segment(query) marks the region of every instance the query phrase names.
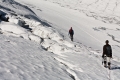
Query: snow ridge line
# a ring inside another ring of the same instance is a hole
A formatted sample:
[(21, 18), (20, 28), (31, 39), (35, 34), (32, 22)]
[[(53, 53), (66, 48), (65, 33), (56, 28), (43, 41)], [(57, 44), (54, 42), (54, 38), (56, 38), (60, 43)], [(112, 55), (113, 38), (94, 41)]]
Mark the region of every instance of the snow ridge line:
[[(26, 6), (19, 3), (13, 0), (3, 0), (1, 1), (1, 5), (3, 8), (1, 9), (8, 11), (8, 10), (14, 12), (15, 15), (16, 13), (16, 11), (19, 10), (18, 15), (20, 11), (21, 12), (27, 14), (27, 12), (31, 13), (32, 15), (36, 15), (35, 14), (31, 9)], [(6, 6), (7, 4), (7, 8)], [(17, 6), (17, 7), (16, 8), (16, 6)], [(14, 11), (14, 9), (15, 9), (15, 10)]]

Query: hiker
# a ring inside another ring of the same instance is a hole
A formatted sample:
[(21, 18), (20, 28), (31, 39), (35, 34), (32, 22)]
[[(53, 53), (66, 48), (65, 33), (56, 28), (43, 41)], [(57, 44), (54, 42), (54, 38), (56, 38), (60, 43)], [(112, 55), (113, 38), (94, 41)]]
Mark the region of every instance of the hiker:
[(108, 67), (110, 70), (110, 66), (111, 64), (110, 60), (112, 57), (112, 49), (110, 44), (109, 46), (109, 41), (107, 40), (105, 41), (106, 45), (103, 46), (103, 52), (102, 57), (104, 61), (104, 67)]
[(72, 42), (73, 40), (73, 38), (74, 32), (72, 28), (72, 26), (69, 31), (70, 36), (71, 40)]

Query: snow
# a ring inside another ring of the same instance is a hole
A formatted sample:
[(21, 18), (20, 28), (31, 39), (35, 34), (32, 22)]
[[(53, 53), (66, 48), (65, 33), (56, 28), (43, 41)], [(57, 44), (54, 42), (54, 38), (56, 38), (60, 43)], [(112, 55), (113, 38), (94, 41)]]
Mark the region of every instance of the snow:
[[(40, 45), (30, 41), (22, 39), (22, 38), (11, 37), (7, 37), (2, 35), (0, 35), (0, 46), (1, 44), (0, 51), (1, 51), (0, 58), (0, 80), (34, 80), (32, 79), (37, 80), (41, 79), (46, 80), (50, 79), (55, 80), (53, 79), (62, 80), (60, 79), (66, 80), (70, 80), (69, 76), (61, 69), (59, 67), (59, 63), (55, 61), (53, 57), (55, 55), (43, 50)], [(62, 75), (59, 75), (60, 74)], [(54, 76), (55, 75), (57, 76)]]
[[(120, 71), (120, 57), (119, 52), (120, 52), (119, 23), (119, 0), (90, 0), (92, 1), (84, 0), (45, 0), (36, 0), (32, 1), (28, 0), (1, 0), (0, 3), (0, 46), (0, 80), (119, 80)], [(102, 55), (102, 48), (105, 43), (105, 40), (109, 40), (113, 50), (113, 57), (111, 67), (111, 71), (103, 67), (101, 55)], [(69, 39), (68, 30), (72, 26), (75, 33), (73, 42)], [(7, 22), (7, 17), (9, 18)]]

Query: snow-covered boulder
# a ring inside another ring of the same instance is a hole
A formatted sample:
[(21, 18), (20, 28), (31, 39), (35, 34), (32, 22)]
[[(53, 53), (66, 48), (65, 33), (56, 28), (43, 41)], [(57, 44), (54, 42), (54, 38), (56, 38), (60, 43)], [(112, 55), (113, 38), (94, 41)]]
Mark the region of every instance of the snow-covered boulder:
[(16, 24), (7, 22), (3, 22), (0, 24), (0, 28), (4, 34), (4, 32), (7, 32), (18, 35), (25, 39), (28, 39), (28, 34), (27, 30)]
[(68, 52), (72, 52), (73, 50), (65, 45), (59, 44), (58, 42), (48, 39), (44, 39), (42, 43), (41, 44), (46, 50), (52, 52), (56, 54)]
[(63, 39), (63, 38), (57, 31), (50, 27), (39, 26), (37, 27), (33, 30), (33, 34), (40, 36), (40, 37), (49, 39), (57, 41), (62, 41)]
[(23, 18), (25, 22), (29, 25), (30, 28), (35, 28), (36, 26), (40, 26), (41, 24), (41, 23), (35, 20), (24, 18)]
[(22, 26), (26, 23), (22, 20), (13, 18), (10, 18), (9, 21), (10, 22), (14, 23), (20, 26)]
[(6, 31), (13, 32), (11, 33), (21, 34), (26, 33), (26, 30), (18, 25), (17, 25), (13, 23), (4, 23), (0, 24), (0, 26), (1, 30)]
[(29, 39), (36, 42), (41, 43), (42, 39), (39, 37), (31, 34), (30, 36), (29, 34)]
[(9, 17), (8, 16), (5, 12), (1, 11), (0, 12), (0, 20), (8, 22)]

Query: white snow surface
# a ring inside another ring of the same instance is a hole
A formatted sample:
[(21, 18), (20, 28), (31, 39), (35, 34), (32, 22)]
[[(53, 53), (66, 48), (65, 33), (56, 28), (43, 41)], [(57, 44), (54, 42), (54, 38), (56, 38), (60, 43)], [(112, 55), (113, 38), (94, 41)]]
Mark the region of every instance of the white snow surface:
[[(120, 49), (120, 37), (119, 33), (120, 29), (119, 22), (119, 12), (120, 14), (119, 5), (119, 0), (89, 0), (91, 1), (85, 0), (18, 0), (1, 0), (0, 3), (0, 80), (119, 80), (120, 78), (120, 53), (119, 55)], [(105, 44), (105, 40), (109, 40), (112, 47), (113, 53), (113, 57), (111, 60), (111, 71), (103, 67), (102, 62), (102, 57), (101, 59), (103, 45)], [(74, 42), (70, 41), (68, 31), (72, 26), (75, 33), (74, 36)], [(9, 17), (8, 21), (5, 20)]]

